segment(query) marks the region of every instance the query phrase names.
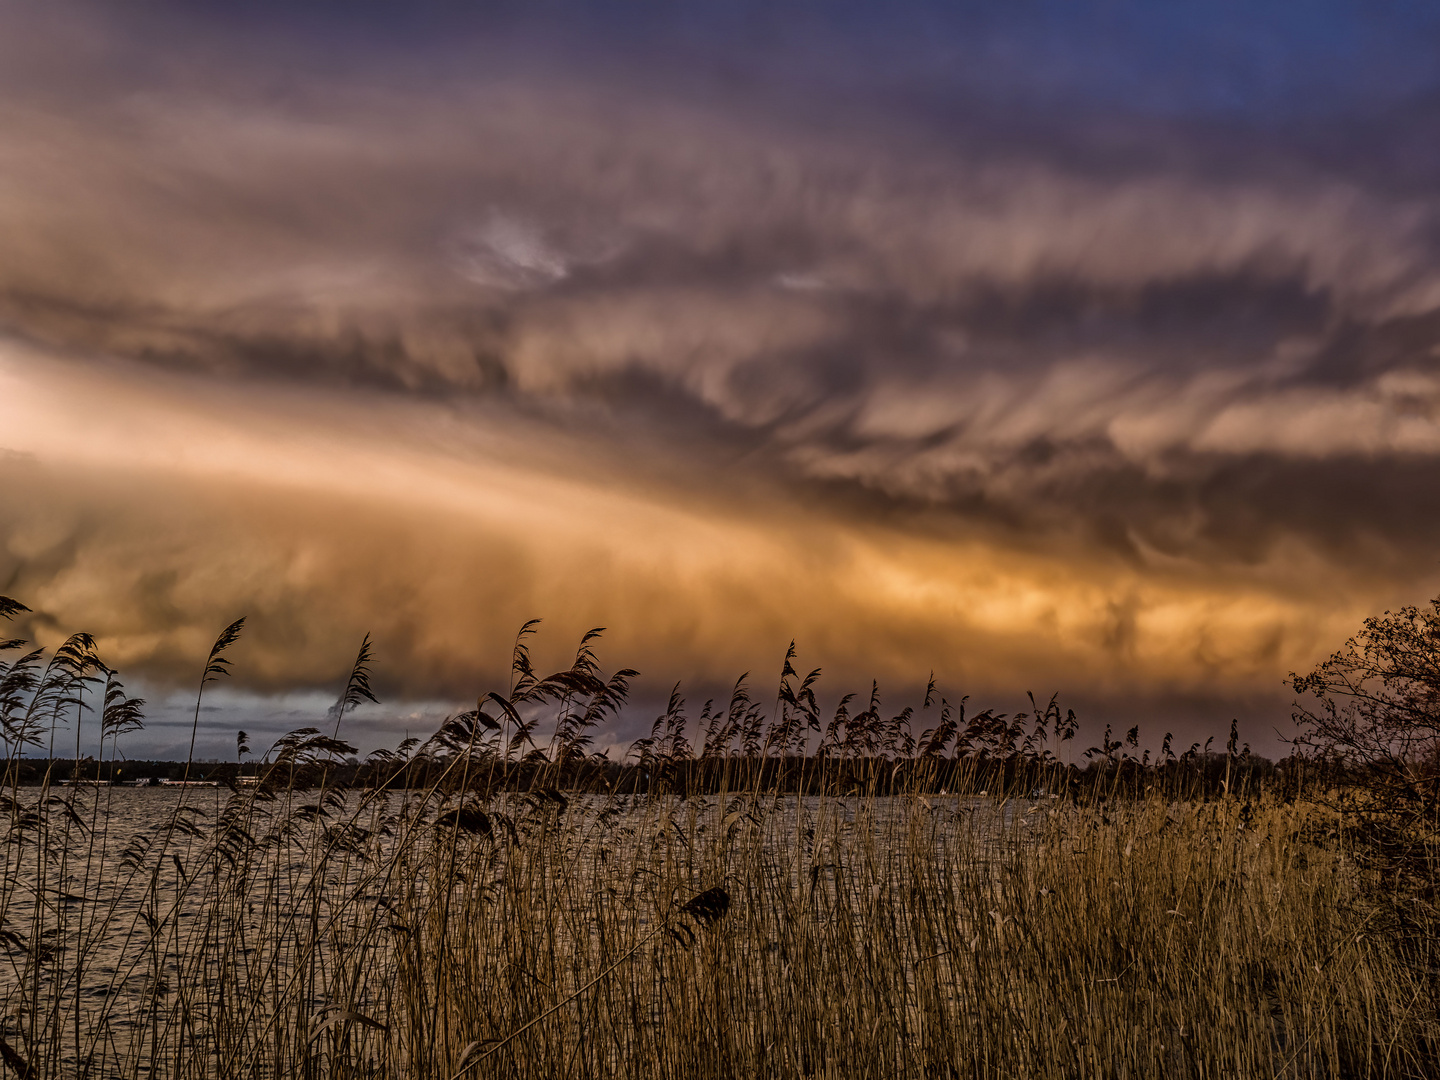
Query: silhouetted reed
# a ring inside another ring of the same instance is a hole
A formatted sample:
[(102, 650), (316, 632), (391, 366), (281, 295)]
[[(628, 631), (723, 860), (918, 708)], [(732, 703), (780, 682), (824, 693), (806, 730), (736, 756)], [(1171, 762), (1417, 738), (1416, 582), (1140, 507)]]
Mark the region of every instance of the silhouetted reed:
[[(1437, 1069), (1434, 988), (1376, 927), (1371, 895), (1327, 812), (1231, 738), (1223, 755), (1198, 746), (1150, 760), (1133, 731), (1077, 753), (1077, 719), (1051, 698), (1011, 716), (951, 702), (931, 682), (920, 702), (891, 713), (877, 686), (822, 715), (817, 670), (801, 676), (788, 651), (773, 705), (760, 704), (747, 679), (691, 717), (678, 686), (648, 733), (618, 762), (592, 748), (626, 701), (634, 671), (602, 672), (590, 632), (567, 670), (543, 676), (531, 664), (528, 623), (514, 646), (511, 684), (447, 719), (433, 734), (353, 763), (343, 721), (371, 693), (367, 637), (326, 725), (289, 732), (252, 763), (241, 732), (234, 765), (206, 770), (231, 786), (138, 791), (76, 780), (107, 778), (105, 751), (142, 722), (142, 709), (79, 634), (49, 658), (5, 641), (18, 658), (0, 668), (0, 714), (6, 743), (4, 889), (0, 902), (0, 1060), (18, 1077), (356, 1077), (1429, 1076)], [(216, 640), (199, 685), (192, 746), (207, 685), (225, 674), (240, 621)], [(81, 761), (80, 726), (98, 713), (99, 760)], [(74, 726), (76, 757), (62, 767), (55, 740)], [(0, 597), (0, 615), (23, 615), (23, 607)]]

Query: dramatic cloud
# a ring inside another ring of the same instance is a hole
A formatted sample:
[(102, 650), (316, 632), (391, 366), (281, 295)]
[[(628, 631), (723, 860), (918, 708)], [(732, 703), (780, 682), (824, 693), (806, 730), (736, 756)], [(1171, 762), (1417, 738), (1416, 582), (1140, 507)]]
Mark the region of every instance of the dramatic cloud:
[[(407, 22), (365, 7), (346, 32), (271, 12), (246, 28), (158, 8), (130, 27), (92, 12), (9, 14), (0, 116), (0, 430), (0, 588), (37, 607), (36, 634), (96, 629), (110, 658), (162, 686), (184, 682), (217, 626), (253, 614), (243, 679), (254, 690), (297, 693), (332, 679), (367, 628), (380, 640), (389, 692), (416, 701), (464, 698), (502, 675), (510, 635), (523, 619), (543, 615), (556, 656), (589, 625), (611, 626), (606, 652), (661, 685), (678, 677), (710, 689), (748, 669), (767, 672), (792, 636), (848, 690), (874, 675), (911, 688), (933, 668), (959, 692), (1069, 691), (1101, 717), (1172, 708), (1191, 719), (1284, 721), (1280, 678), (1336, 647), (1364, 614), (1432, 591), (1440, 419), (1440, 298), (1433, 83), (1411, 53), (1434, 31), (1365, 24), (1396, 56), (1386, 69), (1341, 55), (1334, 90), (1303, 95), (1302, 58), (1330, 54), (1352, 16), (1338, 7), (1287, 46), (1252, 24), (1257, 52), (1223, 89), (1194, 57), (1162, 75), (1151, 54), (1182, 39), (1214, 51), (1220, 39), (1138, 17), (1110, 36), (1124, 55), (1101, 64), (1095, 32), (905, 10), (883, 33), (852, 14), (821, 23), (791, 12), (749, 53), (738, 22), (642, 24), (576, 9), (551, 36), (529, 21)], [(1000, 56), (1059, 60), (1026, 82)], [(1123, 72), (1157, 89), (1152, 99), (1128, 101)]]

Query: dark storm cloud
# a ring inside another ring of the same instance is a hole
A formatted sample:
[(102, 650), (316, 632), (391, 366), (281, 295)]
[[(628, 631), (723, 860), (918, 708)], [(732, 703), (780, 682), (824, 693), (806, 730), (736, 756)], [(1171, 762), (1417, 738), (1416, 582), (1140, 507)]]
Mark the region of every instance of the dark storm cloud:
[[(404, 693), (470, 685), (462, 639), (500, 655), (512, 624), (555, 606), (579, 623), (658, 620), (622, 639), (657, 671), (721, 678), (797, 632), (836, 662), (891, 672), (964, 654), (998, 684), (1044, 666), (1100, 695), (1259, 693), (1367, 611), (1430, 585), (1440, 431), (1440, 276), (1435, 25), (1333, 4), (1285, 16), (1260, 7), (1190, 16), (1122, 5), (1096, 13), (1040, 4), (1002, 14), (977, 7), (711, 9), (682, 14), (625, 6), (461, 10), (371, 5), (337, 11), (148, 5), (131, 19), (78, 6), (4, 14), (0, 104), (0, 441), (73, 478), (106, 467), (134, 506), (7, 477), (4, 570), (59, 622), (93, 618), (124, 656), (172, 679), (231, 610), (265, 611), (278, 635), (256, 654), (254, 685), (273, 690), (306, 682), (301, 643), (341, 657), (346, 625), (383, 628)], [(467, 569), (464, 551), (484, 552), (493, 574)], [(833, 627), (867, 627), (864, 650)], [(170, 522), (147, 552), (150, 518)], [(496, 490), (511, 516), (484, 509)]]

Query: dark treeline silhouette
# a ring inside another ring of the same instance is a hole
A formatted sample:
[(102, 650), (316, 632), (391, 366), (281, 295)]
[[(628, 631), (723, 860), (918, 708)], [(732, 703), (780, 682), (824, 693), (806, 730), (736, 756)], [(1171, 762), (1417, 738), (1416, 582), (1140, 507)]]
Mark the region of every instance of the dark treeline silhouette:
[(155, 785), (188, 779), (233, 788), (264, 782), (303, 790), (316, 787), (422, 789), (436, 786), (476, 793), (548, 791), (595, 795), (715, 795), (739, 789), (758, 789), (776, 793), (842, 796), (886, 796), (904, 794), (988, 794), (1036, 797), (1091, 794), (1141, 796), (1157, 790), (1176, 798), (1202, 798), (1268, 792), (1292, 798), (1311, 782), (1341, 782), (1344, 772), (1290, 759), (1276, 763), (1254, 754), (1236, 759), (1210, 752), (1184, 761), (1143, 765), (1131, 759), (1080, 767), (1020, 760), (953, 758), (927, 760), (787, 758), (688, 759), (641, 764), (587, 760), (557, 774), (536, 763), (497, 761), (459, 780), (447, 758), (421, 755), (402, 761), (379, 759), (277, 769), (256, 763), (190, 762), (179, 761), (135, 759), (99, 762), (93, 758), (22, 758), (11, 761), (11, 782), (23, 786), (86, 784)]

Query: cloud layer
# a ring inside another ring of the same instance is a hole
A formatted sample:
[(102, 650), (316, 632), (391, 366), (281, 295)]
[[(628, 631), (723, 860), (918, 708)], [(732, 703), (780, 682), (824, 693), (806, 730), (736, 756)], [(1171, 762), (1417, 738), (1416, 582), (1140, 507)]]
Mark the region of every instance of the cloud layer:
[[(847, 84), (830, 58), (856, 40), (842, 21), (803, 49), (783, 33), (751, 60), (752, 80), (677, 74), (684, 27), (598, 47), (590, 64), (562, 64), (515, 28), (470, 27), (463, 44), (391, 52), (375, 38), (329, 43), (349, 60), (302, 65), (314, 43), (263, 52), (264, 27), (230, 51), (200, 22), (152, 11), (153, 43), (77, 7), (73, 18), (5, 16), (27, 32), (0, 106), (0, 389), (0, 585), (42, 611), (41, 630), (97, 628), (112, 656), (157, 680), (181, 679), (217, 625), (251, 611), (256, 640), (245, 678), (258, 690), (298, 689), (328, 679), (364, 628), (381, 638), (391, 691), (416, 698), (473, 693), (524, 618), (552, 618), (559, 638), (608, 624), (617, 662), (710, 685), (768, 661), (793, 635), (842, 679), (922, 680), (932, 666), (964, 689), (1058, 688), (1104, 701), (1270, 698), (1283, 675), (1334, 648), (1366, 613), (1431, 591), (1440, 421), (1440, 274), (1432, 164), (1419, 149), (1436, 126), (1430, 89), (1406, 68), (1377, 83), (1352, 64), (1349, 100), (1286, 114), (1278, 91), (1250, 112), (1221, 112), (1202, 87), (1125, 109), (1080, 58), (1065, 99), (1037, 84), (1018, 98), (999, 76), (955, 82), (938, 61), (897, 88), (884, 57)], [(657, 60), (639, 76), (604, 57)], [(788, 54), (805, 77), (777, 76)]]

